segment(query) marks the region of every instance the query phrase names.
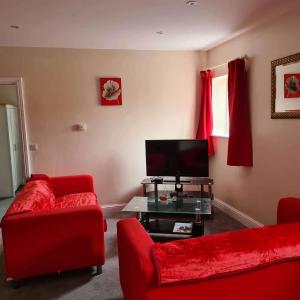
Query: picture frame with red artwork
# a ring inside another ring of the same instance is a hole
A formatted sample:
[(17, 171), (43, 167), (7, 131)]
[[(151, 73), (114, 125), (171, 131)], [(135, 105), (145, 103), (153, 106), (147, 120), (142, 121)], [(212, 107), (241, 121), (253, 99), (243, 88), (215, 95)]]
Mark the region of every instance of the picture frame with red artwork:
[(122, 105), (122, 91), (121, 78), (111, 77), (107, 77), (105, 78), (101, 78), (99, 79), (100, 83), (100, 104), (103, 105)]
[(292, 119), (296, 119), (300, 118), (300, 53), (296, 53), (285, 57), (274, 60), (271, 63), (271, 118), (276, 119), (280, 118), (281, 119), (287, 118)]
[(284, 97), (285, 99), (294, 98), (300, 98), (300, 76), (299, 72), (298, 74), (293, 73), (291, 74), (284, 74)]

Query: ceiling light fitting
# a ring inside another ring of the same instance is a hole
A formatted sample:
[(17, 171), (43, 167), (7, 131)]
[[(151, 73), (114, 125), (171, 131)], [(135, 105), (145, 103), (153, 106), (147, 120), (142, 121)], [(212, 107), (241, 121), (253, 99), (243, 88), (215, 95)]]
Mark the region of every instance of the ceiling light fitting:
[(162, 31), (158, 31), (155, 33), (161, 35), (165, 33)]
[(15, 29), (20, 29), (20, 26), (16, 25), (10, 25), (10, 28)]
[(188, 6), (193, 6), (197, 5), (197, 1), (187, 1), (186, 4)]

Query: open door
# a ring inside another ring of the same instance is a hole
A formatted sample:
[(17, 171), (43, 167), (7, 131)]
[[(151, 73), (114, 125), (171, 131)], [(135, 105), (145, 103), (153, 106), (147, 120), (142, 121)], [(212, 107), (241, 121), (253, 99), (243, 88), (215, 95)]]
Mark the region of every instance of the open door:
[(28, 154), (28, 149), (26, 128), (25, 115), (23, 103), (22, 83), (21, 79), (0, 79), (0, 166), (0, 199), (13, 197), (18, 188), (21, 186), (30, 175), (30, 170)]

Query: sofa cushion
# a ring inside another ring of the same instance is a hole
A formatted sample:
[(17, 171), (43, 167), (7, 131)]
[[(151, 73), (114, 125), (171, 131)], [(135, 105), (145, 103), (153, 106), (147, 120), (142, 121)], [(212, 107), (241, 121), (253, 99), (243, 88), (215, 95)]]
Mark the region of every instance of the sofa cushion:
[(67, 208), (84, 206), (93, 205), (97, 205), (97, 199), (95, 193), (89, 192), (85, 192), (87, 193), (82, 193), (70, 194), (62, 196), (63, 197), (56, 198), (54, 207), (57, 209), (58, 208)]
[(17, 196), (6, 212), (6, 216), (9, 215), (22, 213), (32, 211), (48, 210), (54, 207), (55, 196), (53, 190), (51, 186), (47, 181), (41, 180), (35, 180), (27, 183), (24, 187), (18, 194)]
[(300, 223), (288, 224), (262, 227), (206, 236), (202, 237), (171, 242), (162, 244), (158, 243), (154, 245), (154, 255), (158, 271), (159, 283), (162, 284), (191, 281), (227, 275), (234, 273), (247, 271), (283, 261), (300, 259)]
[(27, 178), (27, 182), (31, 181), (40, 180), (48, 181), (49, 183), (50, 179), (49, 176), (45, 174), (31, 174), (31, 176), (28, 180)]
[[(65, 195), (61, 197), (56, 198), (55, 201), (54, 207), (55, 209), (68, 208), (84, 206), (93, 205), (98, 205), (96, 194), (91, 192), (87, 192), (83, 193), (78, 193)], [(107, 223), (105, 219), (104, 220), (104, 230), (106, 233), (107, 229)]]

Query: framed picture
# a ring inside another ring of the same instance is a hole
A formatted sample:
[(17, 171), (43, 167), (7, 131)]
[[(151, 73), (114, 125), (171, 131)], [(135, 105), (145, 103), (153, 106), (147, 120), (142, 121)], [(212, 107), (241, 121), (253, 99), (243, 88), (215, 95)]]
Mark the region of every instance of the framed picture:
[(122, 95), (121, 78), (100, 78), (100, 101), (101, 105), (122, 105)]
[(300, 98), (300, 73), (296, 74), (284, 74), (284, 97), (285, 99), (292, 98)]
[(292, 55), (272, 61), (271, 64), (271, 118), (300, 118), (300, 53)]

